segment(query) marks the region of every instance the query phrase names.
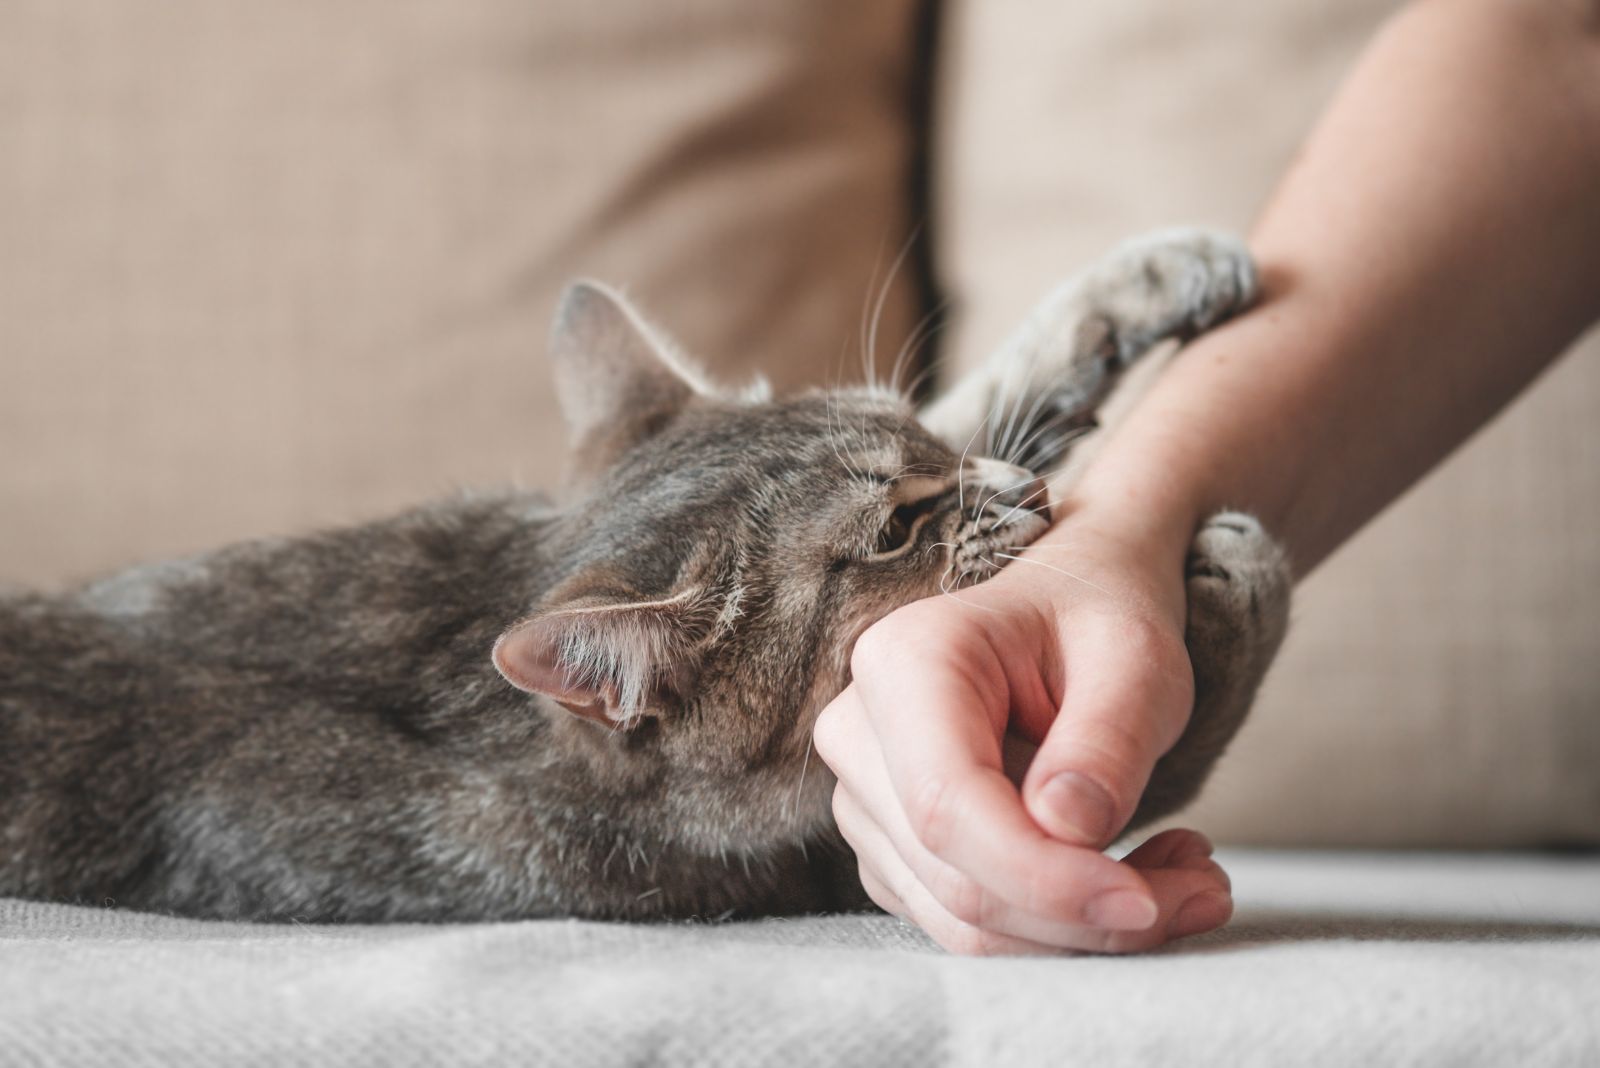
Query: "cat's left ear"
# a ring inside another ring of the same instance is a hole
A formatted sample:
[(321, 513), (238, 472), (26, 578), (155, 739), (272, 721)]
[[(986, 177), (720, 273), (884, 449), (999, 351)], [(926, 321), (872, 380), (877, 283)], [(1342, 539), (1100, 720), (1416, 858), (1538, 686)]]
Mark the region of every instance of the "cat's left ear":
[(510, 683), (525, 691), (547, 696), (574, 714), (608, 726), (632, 726), (647, 717), (665, 715), (686, 690), (697, 667), (707, 623), (703, 592), (691, 586), (664, 598), (650, 599), (605, 590), (568, 599), (557, 597), (556, 604), (513, 626), (500, 637), (493, 650), (493, 664)]
[(595, 281), (583, 280), (570, 285), (562, 299), (550, 336), (549, 347), (559, 402), (570, 428), (574, 454), (584, 468), (595, 469), (609, 462), (617, 453), (652, 433), (696, 397), (714, 392), (702, 373), (634, 309), (620, 293)]

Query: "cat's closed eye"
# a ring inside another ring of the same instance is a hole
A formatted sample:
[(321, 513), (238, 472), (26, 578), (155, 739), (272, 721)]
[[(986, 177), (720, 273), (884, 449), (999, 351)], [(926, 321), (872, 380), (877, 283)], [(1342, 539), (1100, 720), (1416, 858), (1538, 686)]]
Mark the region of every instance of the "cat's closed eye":
[(893, 554), (906, 547), (912, 540), (923, 518), (930, 514), (940, 499), (937, 495), (902, 504), (893, 509), (877, 535), (876, 552), (880, 556)]

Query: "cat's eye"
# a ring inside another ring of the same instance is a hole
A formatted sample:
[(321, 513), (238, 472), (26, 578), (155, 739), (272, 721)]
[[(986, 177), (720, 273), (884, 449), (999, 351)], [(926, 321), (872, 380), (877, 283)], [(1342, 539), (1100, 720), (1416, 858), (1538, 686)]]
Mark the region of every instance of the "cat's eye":
[(912, 516), (908, 514), (907, 506), (900, 506), (893, 511), (878, 534), (876, 550), (879, 554), (891, 552), (903, 546), (910, 538)]
[(936, 500), (931, 498), (926, 500), (900, 505), (893, 510), (878, 533), (876, 547), (876, 552), (881, 555), (895, 552), (905, 546), (911, 539), (918, 519), (929, 511)]

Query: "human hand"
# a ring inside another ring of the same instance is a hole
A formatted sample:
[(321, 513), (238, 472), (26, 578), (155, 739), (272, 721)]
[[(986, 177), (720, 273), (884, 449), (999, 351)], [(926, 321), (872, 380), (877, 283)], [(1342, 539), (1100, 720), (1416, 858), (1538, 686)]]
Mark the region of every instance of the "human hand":
[[(1180, 736), (1192, 706), (1192, 677), (1184, 644), (1184, 594), (1180, 560), (1169, 566), (1071, 518), (992, 579), (960, 594), (913, 603), (885, 618), (862, 635), (852, 656), (853, 683), (823, 711), (814, 731), (818, 753), (839, 778), (833, 808), (841, 831), (857, 855), (863, 885), (879, 907), (918, 924), (948, 950), (976, 954), (1141, 950), (1223, 925), (1233, 911), (1228, 876), (1211, 858), (1210, 842), (1195, 831), (1170, 830), (1147, 841), (1119, 863), (1101, 853), (1131, 817), (1155, 762)], [(1004, 771), (1004, 744), (1007, 733), (1040, 747), (1018, 788)]]

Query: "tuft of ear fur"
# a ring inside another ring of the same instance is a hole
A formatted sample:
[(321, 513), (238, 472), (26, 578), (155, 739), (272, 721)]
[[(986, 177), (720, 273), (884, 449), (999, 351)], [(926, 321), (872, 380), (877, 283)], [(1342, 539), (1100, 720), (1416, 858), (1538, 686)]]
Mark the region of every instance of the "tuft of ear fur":
[(558, 398), (570, 428), (575, 451), (589, 466), (602, 465), (622, 449), (648, 435), (698, 395), (714, 392), (700, 371), (638, 313), (619, 292), (594, 281), (580, 280), (567, 287), (551, 331), (549, 346)]
[(646, 600), (610, 592), (585, 594), (534, 614), (506, 631), (495, 644), (492, 662), (506, 679), (520, 689), (550, 697), (575, 714), (608, 725), (631, 725), (650, 715), (660, 716), (695, 668), (706, 625), (703, 591), (691, 586), (662, 599)]

